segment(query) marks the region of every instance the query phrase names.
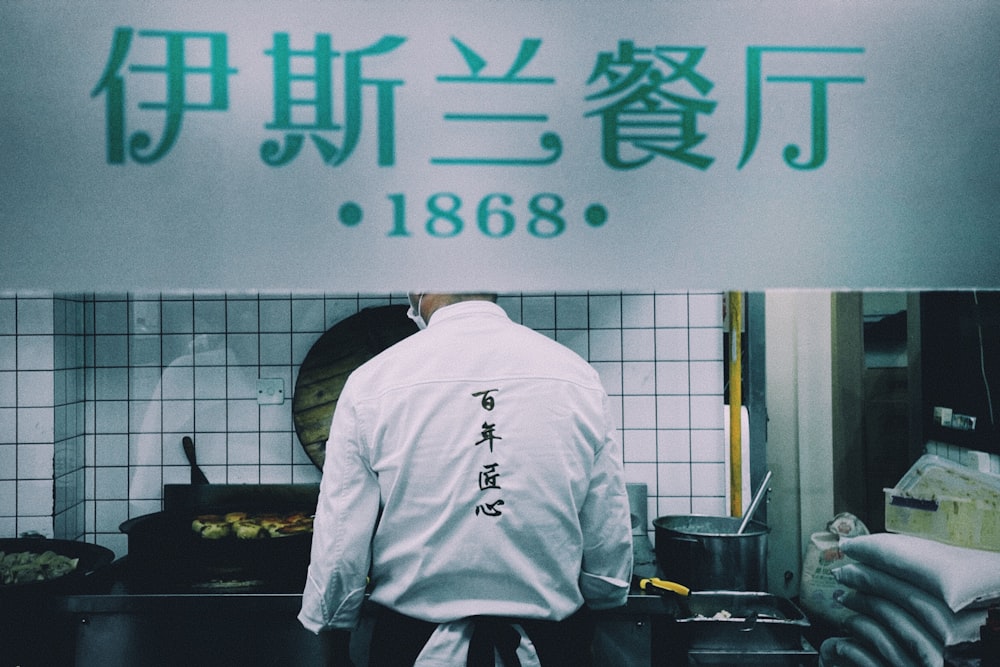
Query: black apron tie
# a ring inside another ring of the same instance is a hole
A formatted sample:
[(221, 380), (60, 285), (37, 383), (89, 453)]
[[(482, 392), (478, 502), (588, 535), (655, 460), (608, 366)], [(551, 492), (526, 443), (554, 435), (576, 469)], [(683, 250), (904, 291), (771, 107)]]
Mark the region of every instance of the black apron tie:
[(467, 667), (495, 667), (495, 658), (494, 649), (499, 655), (504, 667), (522, 667), (516, 652), (521, 640), (521, 635), (513, 625), (510, 619), (501, 619), (496, 617), (478, 616), (472, 618), (473, 630), (470, 640), (467, 661)]
[[(516, 652), (522, 637), (516, 626), (520, 626), (534, 646), (539, 663), (544, 667), (589, 667), (593, 665), (590, 649), (594, 631), (593, 618), (585, 606), (570, 617), (561, 621), (508, 617), (485, 616), (469, 617), (473, 624), (467, 656), (468, 667), (495, 667), (494, 650), (500, 655), (505, 667), (522, 667)], [(411, 667), (439, 624), (410, 617), (377, 605), (378, 612), (370, 648), (369, 667)]]

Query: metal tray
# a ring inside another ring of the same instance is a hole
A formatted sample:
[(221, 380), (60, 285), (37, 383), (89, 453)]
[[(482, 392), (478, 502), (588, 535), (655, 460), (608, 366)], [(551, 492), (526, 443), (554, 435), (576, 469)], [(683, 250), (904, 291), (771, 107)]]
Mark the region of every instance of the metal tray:
[[(690, 615), (680, 615), (674, 619), (672, 631), (676, 640), (690, 650), (702, 649), (755, 651), (766, 650), (801, 650), (803, 633), (810, 625), (804, 613), (788, 599), (762, 592), (724, 591), (692, 592), (686, 601)], [(716, 617), (721, 612), (728, 612), (725, 618)]]
[(799, 650), (787, 649), (735, 650), (692, 650), (687, 653), (687, 665), (691, 667), (712, 665), (716, 666), (731, 667), (736, 664), (745, 667), (755, 666), (764, 667), (816, 667), (819, 663), (819, 653), (803, 639)]

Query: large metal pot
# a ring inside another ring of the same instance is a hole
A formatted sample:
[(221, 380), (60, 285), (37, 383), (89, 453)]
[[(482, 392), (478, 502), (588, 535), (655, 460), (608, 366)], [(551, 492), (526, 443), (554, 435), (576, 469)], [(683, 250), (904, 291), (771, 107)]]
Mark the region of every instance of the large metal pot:
[(685, 585), (694, 590), (767, 591), (767, 537), (770, 528), (760, 522), (750, 521), (742, 534), (737, 534), (741, 521), (739, 517), (689, 515), (660, 516), (653, 521), (657, 562), (665, 578)]

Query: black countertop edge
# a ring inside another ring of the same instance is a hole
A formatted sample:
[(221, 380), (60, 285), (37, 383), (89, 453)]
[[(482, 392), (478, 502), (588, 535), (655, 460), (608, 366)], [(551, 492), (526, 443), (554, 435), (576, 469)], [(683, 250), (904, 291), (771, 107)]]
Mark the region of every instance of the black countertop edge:
[[(173, 609), (191, 609), (204, 614), (216, 610), (234, 611), (265, 609), (273, 611), (287, 610), (296, 613), (301, 606), (301, 593), (287, 593), (233, 592), (229, 593), (137, 593), (75, 594), (52, 596), (49, 602), (54, 609), (61, 612), (74, 614), (155, 612)], [(598, 616), (633, 615), (676, 615), (676, 607), (659, 595), (638, 594), (629, 596), (625, 606), (595, 611)]]

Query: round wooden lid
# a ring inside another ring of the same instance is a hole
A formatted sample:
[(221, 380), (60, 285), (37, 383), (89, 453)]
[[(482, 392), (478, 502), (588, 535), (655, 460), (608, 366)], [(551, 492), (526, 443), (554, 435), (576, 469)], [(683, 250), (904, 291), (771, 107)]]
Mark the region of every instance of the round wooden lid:
[(364, 309), (334, 325), (317, 340), (305, 357), (296, 380), (292, 402), (293, 421), (300, 442), (312, 462), (321, 470), (324, 462), (326, 445), (332, 420), (341, 391), (350, 373), (379, 353), (417, 331), (416, 325), (406, 315), (407, 305), (390, 305)]

